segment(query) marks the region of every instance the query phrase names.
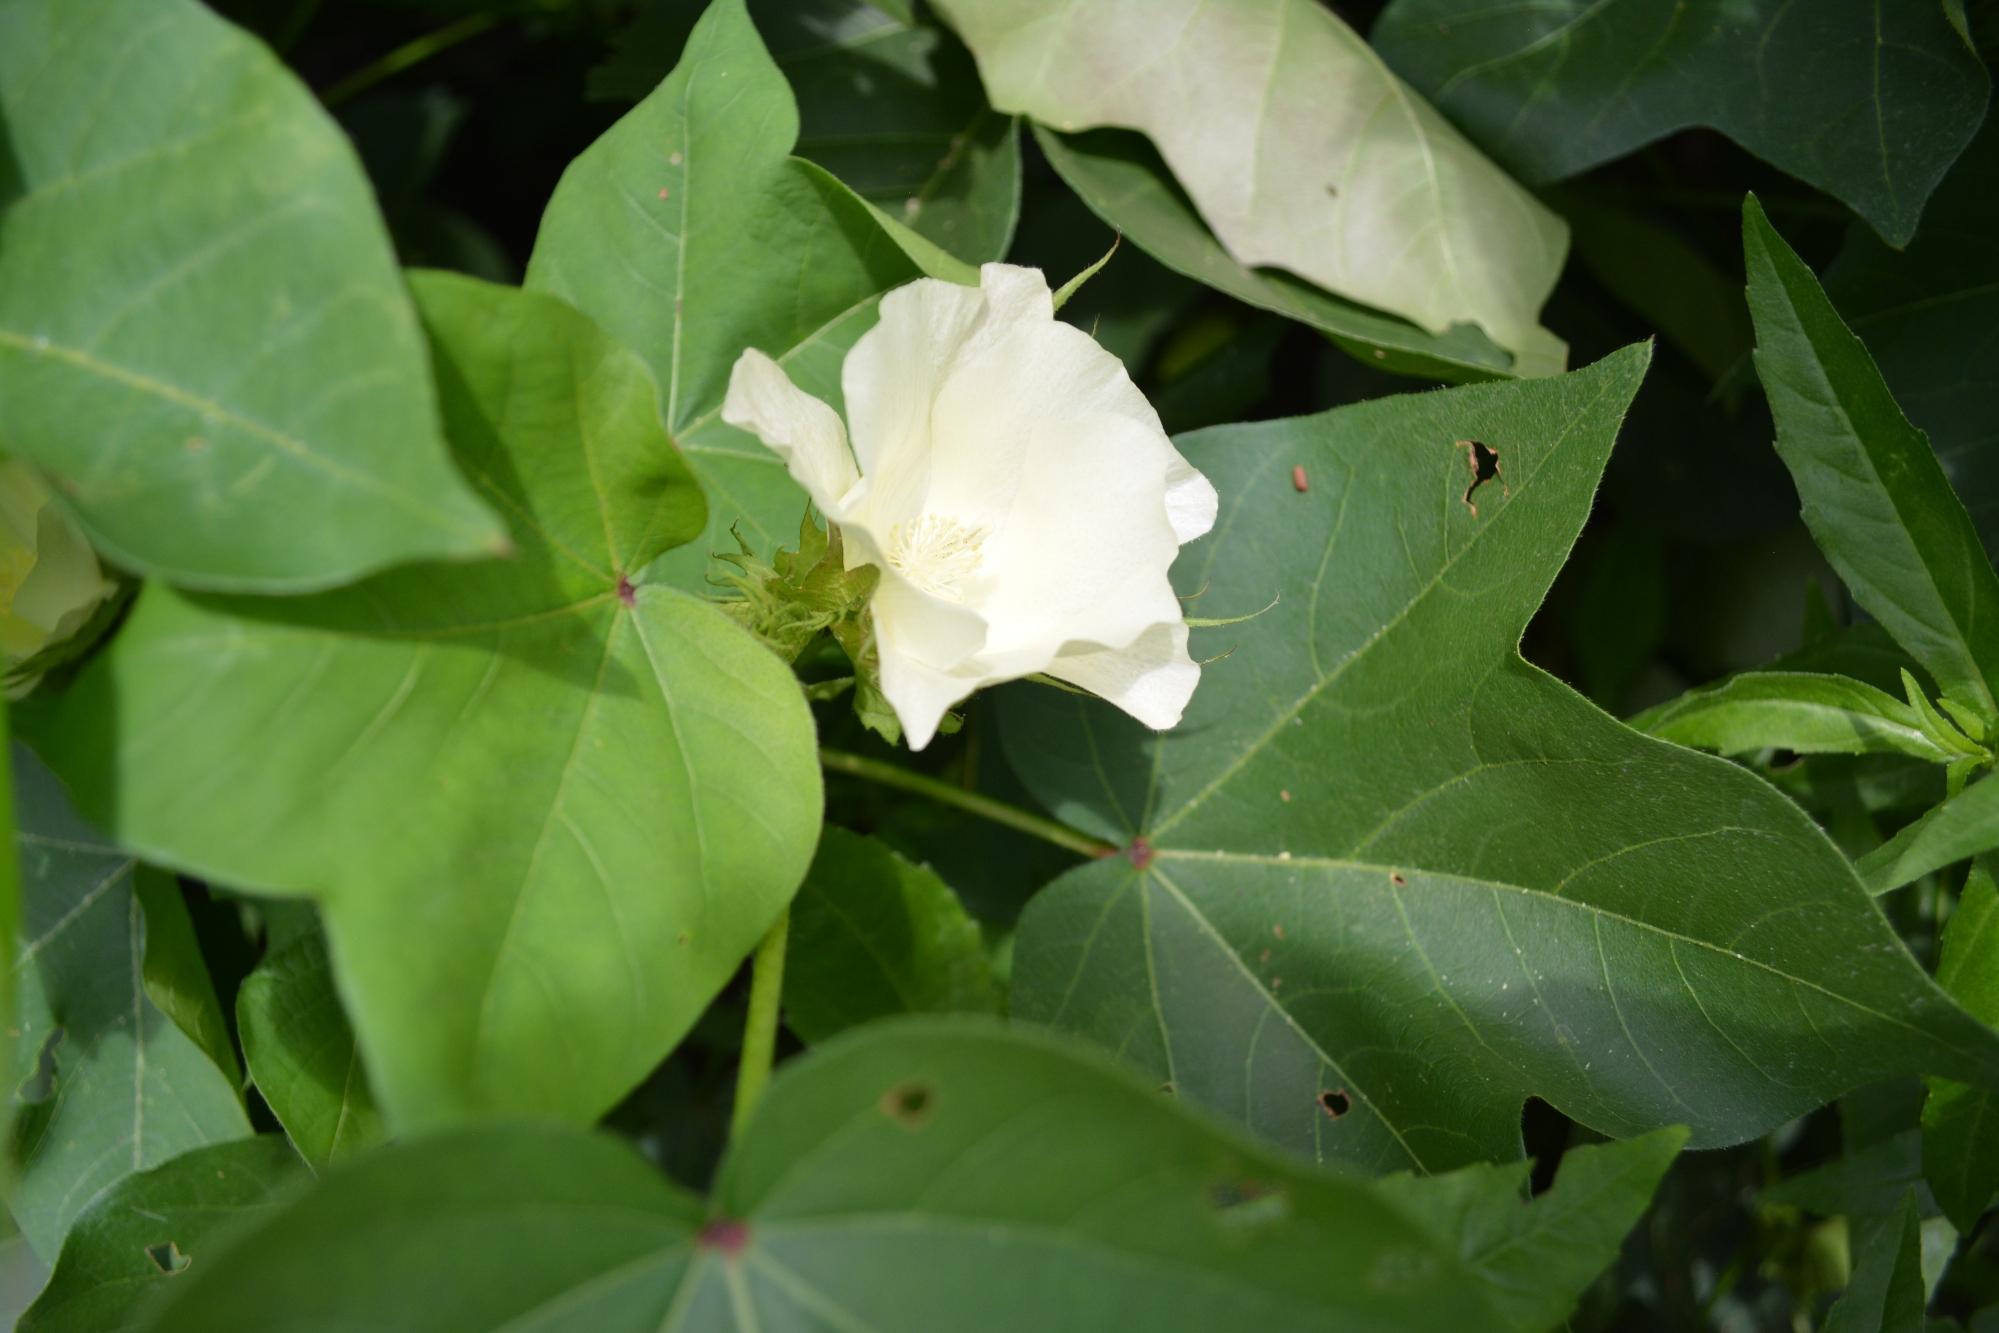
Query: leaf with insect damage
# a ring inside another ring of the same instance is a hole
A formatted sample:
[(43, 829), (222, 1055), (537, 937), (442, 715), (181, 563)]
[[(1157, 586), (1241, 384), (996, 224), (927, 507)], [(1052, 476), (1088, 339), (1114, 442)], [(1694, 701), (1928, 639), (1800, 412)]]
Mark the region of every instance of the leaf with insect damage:
[[(1520, 1104), (1530, 1094), (1612, 1136), (1686, 1123), (1697, 1147), (1745, 1140), (1868, 1080), (1926, 1070), (1999, 1084), (1999, 1037), (1962, 1012), (1916, 966), (1833, 844), (1793, 805), (1739, 767), (1633, 733), (1518, 656), (1519, 639), (1580, 529), (1647, 353), (1633, 348), (1565, 377), (1378, 400), (1316, 416), (1199, 432), (1178, 442), (1224, 497), (1215, 531), (1180, 560), (1177, 583), (1218, 613), (1278, 604), (1247, 624), (1202, 632), (1217, 653), (1180, 728), (1153, 736), (1090, 700), (1022, 690), (1008, 699), (1008, 751), (1022, 777), (1057, 814), (1126, 846), (1126, 854), (1071, 871), (1028, 906), (1016, 944), (1012, 1012), (1090, 1035), (1188, 1096), (1298, 1150), (1378, 1169), (1436, 1169), (1520, 1155)], [(1319, 1101), (1331, 1088), (1349, 1103), (1337, 1119)]]
[[(1548, 1326), (1508, 1286), (1505, 1259), (1460, 1260), (1457, 1239), (1433, 1229), (1451, 1209), (1433, 1182), (1365, 1180), (1321, 1171), (1243, 1139), (1067, 1041), (989, 1021), (925, 1019), (883, 1023), (837, 1038), (781, 1072), (744, 1135), (731, 1147), (706, 1208), (619, 1143), (571, 1129), (481, 1128), (394, 1146), (360, 1159), (185, 1276), (156, 1327), (160, 1333), (281, 1325), (461, 1330), (537, 1326), (603, 1330), (812, 1328), (1001, 1333), (1034, 1328), (1144, 1328), (1165, 1333), (1362, 1329), (1393, 1333)], [(1563, 1186), (1530, 1207), (1489, 1172), (1454, 1193), (1479, 1242), (1535, 1244), (1538, 1215), (1593, 1207)], [(1637, 1178), (1664, 1162), (1633, 1168), (1622, 1144), (1600, 1154), (1610, 1174)], [(1629, 1222), (1623, 1184), (1595, 1215), (1613, 1233)], [(1543, 1286), (1572, 1293), (1573, 1260)]]

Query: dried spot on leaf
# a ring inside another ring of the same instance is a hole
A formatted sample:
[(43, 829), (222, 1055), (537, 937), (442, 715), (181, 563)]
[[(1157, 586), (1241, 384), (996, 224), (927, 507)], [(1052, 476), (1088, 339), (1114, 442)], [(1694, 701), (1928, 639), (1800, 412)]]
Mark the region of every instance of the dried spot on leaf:
[(1337, 1120), (1344, 1116), (1351, 1107), (1351, 1098), (1344, 1088), (1328, 1090), (1321, 1090), (1316, 1099), (1319, 1109), (1330, 1119)]
[(933, 1113), (935, 1100), (933, 1091), (927, 1083), (912, 1080), (892, 1086), (881, 1096), (880, 1107), (885, 1115), (907, 1129), (917, 1130), (927, 1123)]
[(636, 606), (636, 591), (628, 576), (620, 575), (616, 590), (619, 601), (628, 609)]
[(1209, 1201), (1219, 1223), (1231, 1229), (1250, 1229), (1264, 1227), (1284, 1220), (1289, 1214), (1288, 1196), (1280, 1189), (1250, 1177), (1217, 1181), (1209, 1188)]
[(1501, 473), (1499, 453), (1481, 442), (1474, 440), (1457, 440), (1456, 446), (1465, 450), (1467, 467), (1472, 477), (1462, 499), (1475, 517), (1479, 511), (1473, 497), (1488, 481), (1499, 480), (1505, 494), (1505, 483)]
[(702, 1248), (718, 1252), (727, 1257), (736, 1257), (746, 1248), (750, 1237), (750, 1229), (746, 1221), (730, 1218), (718, 1218), (705, 1223), (697, 1234), (697, 1243)]
[(175, 1275), (185, 1270), (191, 1264), (191, 1259), (179, 1250), (176, 1243), (171, 1241), (145, 1247), (145, 1255), (161, 1273), (167, 1275)]
[(1406, 886), (1407, 881), (1405, 877), (1398, 872), (1391, 872), (1390, 877), (1391, 883), (1398, 887)]
[(1155, 852), (1146, 838), (1138, 837), (1125, 850), (1125, 856), (1134, 867), (1142, 870), (1150, 866)]

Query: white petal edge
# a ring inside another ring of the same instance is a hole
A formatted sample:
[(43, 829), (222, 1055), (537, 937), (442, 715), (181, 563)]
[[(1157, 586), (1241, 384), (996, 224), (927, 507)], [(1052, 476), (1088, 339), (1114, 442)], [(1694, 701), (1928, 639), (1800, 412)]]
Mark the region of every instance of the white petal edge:
[(784, 461), (791, 476), (805, 489), (822, 513), (836, 520), (845, 513), (844, 501), (860, 479), (841, 418), (824, 402), (797, 388), (778, 364), (762, 351), (745, 349), (733, 367), (721, 414), (726, 423), (754, 434)]
[(1163, 732), (1178, 724), (1199, 681), (1201, 668), (1187, 653), (1189, 632), (1185, 622), (1156, 624), (1126, 649), (1089, 651), (1061, 656), (1045, 672), (1051, 677), (1078, 686), (1110, 702), (1149, 727)]

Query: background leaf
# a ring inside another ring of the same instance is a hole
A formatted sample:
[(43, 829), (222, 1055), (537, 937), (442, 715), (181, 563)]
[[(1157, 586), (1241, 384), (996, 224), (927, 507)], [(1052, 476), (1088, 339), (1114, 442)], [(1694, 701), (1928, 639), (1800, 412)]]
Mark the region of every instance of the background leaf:
[(352, 1031), (340, 1003), (323, 935), (315, 930), (270, 953), (244, 981), (237, 995), (236, 1013), (250, 1075), (299, 1154), (316, 1168), (378, 1142), (386, 1134)]
[(1496, 7), (1479, 0), (1393, 0), (1371, 35), (1383, 58), (1500, 162), (1537, 184), (1575, 174), (1691, 125), (1711, 125), (1780, 169), (1842, 199), (1894, 246), (1908, 243), (1932, 189), (1976, 130), (1987, 99), (1990, 79), (1946, 0), (1816, 0), (1804, 8), (1783, 0), (1691, 0), (1671, 6), (1638, 3)]
[(1900, 830), (1895, 836), (1859, 860), (1855, 867), (1872, 892), (1882, 894), (1903, 886), (1931, 872), (1999, 846), (1999, 780), (1989, 777), (1975, 782)]
[[(724, 1169), (707, 1214), (617, 1144), (551, 1128), (484, 1129), (393, 1147), (358, 1161), (179, 1285), (160, 1330), (338, 1323), (379, 1329), (480, 1330), (511, 1320), (618, 1330), (825, 1327), (984, 1333), (1040, 1327), (1103, 1328), (1123, 1321), (1168, 1333), (1219, 1328), (1424, 1330), (1496, 1326), (1480, 1282), (1399, 1203), (1410, 1182), (1371, 1183), (1313, 1171), (1216, 1129), (1125, 1075), (1044, 1036), (962, 1019), (886, 1023), (823, 1048), (782, 1073)], [(509, 1244), (479, 1244), (498, 1224)]]
[(17, 1333), (120, 1333), (145, 1327), (145, 1315), (191, 1264), (208, 1259), (213, 1243), (230, 1227), (242, 1227), (272, 1210), (278, 1198), (310, 1179), (296, 1154), (281, 1135), (262, 1135), (191, 1150), (145, 1172), (127, 1176), (76, 1223), (45, 1290), (19, 1322)]
[(14, 1064), (5, 1084), (16, 1118), (11, 1155), (16, 1172), (7, 1206), (38, 1254), (51, 1264), (75, 1221), (123, 1179), (199, 1146), (248, 1136), (252, 1132), (234, 1082), (148, 998), (144, 985), (147, 922), (133, 889), (134, 860), (80, 821), (55, 778), (22, 748), (13, 756), (23, 873), (23, 935), (14, 972), (18, 1028)]
[[(1028, 906), (1016, 941), (1012, 1012), (1090, 1035), (1166, 1083), (1292, 1149), (1381, 1169), (1433, 1169), (1520, 1155), (1520, 1105), (1529, 1094), (1612, 1136), (1682, 1122), (1697, 1147), (1740, 1142), (1868, 1080), (1950, 1064), (1992, 1080), (1999, 1038), (1949, 1004), (1908, 956), (1839, 853), (1797, 808), (1741, 768), (1633, 734), (1518, 657), (1519, 637), (1580, 527), (1645, 356), (1636, 348), (1565, 377), (1378, 400), (1311, 417), (1203, 432), (1178, 441), (1225, 498), (1214, 532), (1180, 561), (1176, 581), (1202, 615), (1277, 606), (1248, 623), (1213, 632), (1197, 657), (1235, 649), (1208, 667), (1182, 727), (1157, 738), (1104, 707), (1043, 691), (1011, 696), (1007, 750), (1021, 776), (1059, 816), (1128, 846), (1127, 855), (1072, 870)], [(1476, 443), (1492, 454), (1490, 479), (1468, 491)]]
[(515, 561), (399, 570), (341, 592), (280, 602), (194, 598), (155, 586), (142, 595), (115, 645), (45, 712), (40, 742), (123, 843), (226, 884), (320, 897), (338, 979), (378, 1098), (401, 1131), (480, 1113), (529, 1112), (595, 1120), (653, 1068), (692, 1023), (795, 890), (818, 832), (820, 792), (809, 713), (791, 673), (719, 611), (640, 572), (663, 549), (701, 530), (701, 499), (658, 425), (656, 389), (642, 364), (556, 298), (429, 274), (418, 281), (459, 464), (514, 522)]
[(1922, 1333), (1928, 1325), (1924, 1311), (1927, 1299), (1921, 1262), (1920, 1218), (1913, 1194), (1905, 1195), (1900, 1207), (1858, 1236), (1858, 1259), (1849, 1288), (1829, 1312), (1823, 1327), (1824, 1333)]
[[(952, 254), (974, 263), (1002, 259), (1010, 245), (1021, 202), (1021, 165), (1017, 123), (988, 107), (970, 56), (950, 34), (894, 9), (857, 0), (762, 0), (751, 15), (797, 99), (801, 131), (795, 148), (891, 215)], [(700, 8), (677, 0), (655, 0), (621, 38), (610, 61), (591, 75), (593, 95), (631, 101), (645, 97), (671, 71)]]
[(992, 104), (1065, 131), (1110, 125), (1142, 131), (1155, 145), (1227, 251), (1242, 263), (1279, 266), (1338, 295), (1406, 317), (1434, 334), (1469, 321), (1542, 374), (1561, 368), (1561, 345), (1535, 322), (1567, 250), (1566, 226), (1492, 164), (1386, 68), (1361, 37), (1314, 0), (1185, 0), (1124, 7), (1079, 4), (1077, 0), (938, 0), (938, 8), (974, 52)]
[(1905, 250), (1894, 250), (1857, 223), (1824, 278), (1826, 290), (1853, 331), (1863, 339), (1902, 409), (1927, 436), (1984, 540), (1988, 554), (1999, 549), (1999, 385), (1999, 252), (1988, 241), (1999, 228), (1999, 121), (1989, 121), (1958, 160), (1925, 211), (1921, 229)]
[(1631, 726), (1675, 743), (1725, 754), (1740, 754), (1766, 748), (1779, 748), (1801, 753), (1901, 753), (1936, 762), (1947, 762), (1964, 756), (1942, 748), (1924, 732), (1917, 712), (1904, 701), (1860, 681), (1837, 675), (1776, 671), (1746, 673), (1688, 693), (1630, 719)]
[(920, 273), (862, 202), (816, 167), (788, 156), (799, 132), (794, 98), (738, 0), (716, 0), (697, 23), (675, 73), (571, 164), (548, 207), (529, 267), (528, 285), (567, 298), (647, 361), (664, 392), (663, 420), (710, 499), (709, 526), (691, 545), (662, 564), (658, 578), (703, 592), (710, 552), (733, 549), (732, 528), (766, 555), (794, 532), (805, 501), (778, 458), (745, 433), (720, 423), (718, 413), (730, 369), (744, 348), (755, 347), (780, 360), (804, 390), (832, 400), (843, 353), (873, 323), (875, 297)]
[(1926, 439), (1904, 417), (1863, 344), (1842, 322), (1816, 280), (1751, 198), (1745, 205), (1744, 225), (1749, 301), (1757, 332), (1756, 364), (1777, 422), (1777, 448), (1797, 483), (1806, 524), (1856, 600), (1935, 678), (1945, 694), (1989, 722), (1999, 718), (1993, 683), (1999, 680), (1999, 581), (1965, 509), (1953, 491)]
[(190, 0), (7, 0), (0, 4), (0, 116), (10, 148), (0, 154), (0, 444), (44, 468), (100, 548), (126, 566), (200, 587), (290, 592), (331, 586), (400, 560), (493, 553), (502, 528), (449, 467), (422, 338), (365, 179), (342, 132), (264, 47)]
[[(1999, 1189), (1999, 1094), (1947, 1080), (1931, 1079), (1922, 1117), (1923, 1173), (1945, 1214), (1960, 1232), (1971, 1233)], [(1988, 1023), (1999, 1023), (1999, 891), (1987, 869), (1974, 868), (1945, 929), (1937, 980), (1970, 1013)]]
[(1107, 224), (1169, 268), (1245, 302), (1300, 321), (1324, 333), (1349, 354), (1385, 370), (1455, 381), (1502, 377), (1515, 369), (1514, 359), (1472, 324), (1456, 324), (1442, 334), (1432, 334), (1406, 321), (1339, 298), (1280, 271), (1254, 269), (1233, 259), (1208, 229), (1155, 150), (1142, 136), (1112, 129), (1065, 136), (1036, 125), (1035, 140), (1065, 182)]
[(823, 831), (815, 860), (792, 906), (783, 1006), (786, 1025), (804, 1040), (816, 1043), (872, 1019), (908, 1013), (997, 1012), (1000, 1003), (978, 928), (949, 887), (926, 865), (914, 864), (878, 841), (829, 826)]
[(1384, 1181), (1382, 1188), (1403, 1202), (1405, 1210), (1428, 1219), (1439, 1238), (1456, 1245), (1461, 1257), (1477, 1274), (1512, 1327), (1522, 1330), (1560, 1328), (1584, 1291), (1616, 1258), (1624, 1238), (1645, 1212), (1660, 1181), (1687, 1138), (1683, 1129), (1668, 1128), (1622, 1143), (1586, 1145), (1564, 1153), (1552, 1184), (1527, 1204), (1530, 1163), (1471, 1166), (1443, 1176), (1399, 1176)]

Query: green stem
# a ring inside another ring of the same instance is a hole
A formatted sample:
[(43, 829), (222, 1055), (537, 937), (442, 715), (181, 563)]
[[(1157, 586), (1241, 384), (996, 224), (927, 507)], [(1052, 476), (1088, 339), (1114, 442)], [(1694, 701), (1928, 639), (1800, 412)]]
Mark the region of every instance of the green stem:
[(730, 1142), (738, 1142), (771, 1076), (782, 993), (789, 920), (788, 910), (776, 919), (753, 955), (751, 987), (730, 1130)]
[(1114, 853), (1118, 848), (1061, 823), (963, 788), (884, 762), (841, 751), (821, 749), (821, 765), (827, 770), (915, 793), (1038, 838), (1086, 857), (1100, 857)]
[(324, 106), (334, 108), (384, 81), (490, 29), (500, 22), (500, 15), (493, 13), (479, 13), (415, 39), (393, 50), (330, 87), (320, 98)]

